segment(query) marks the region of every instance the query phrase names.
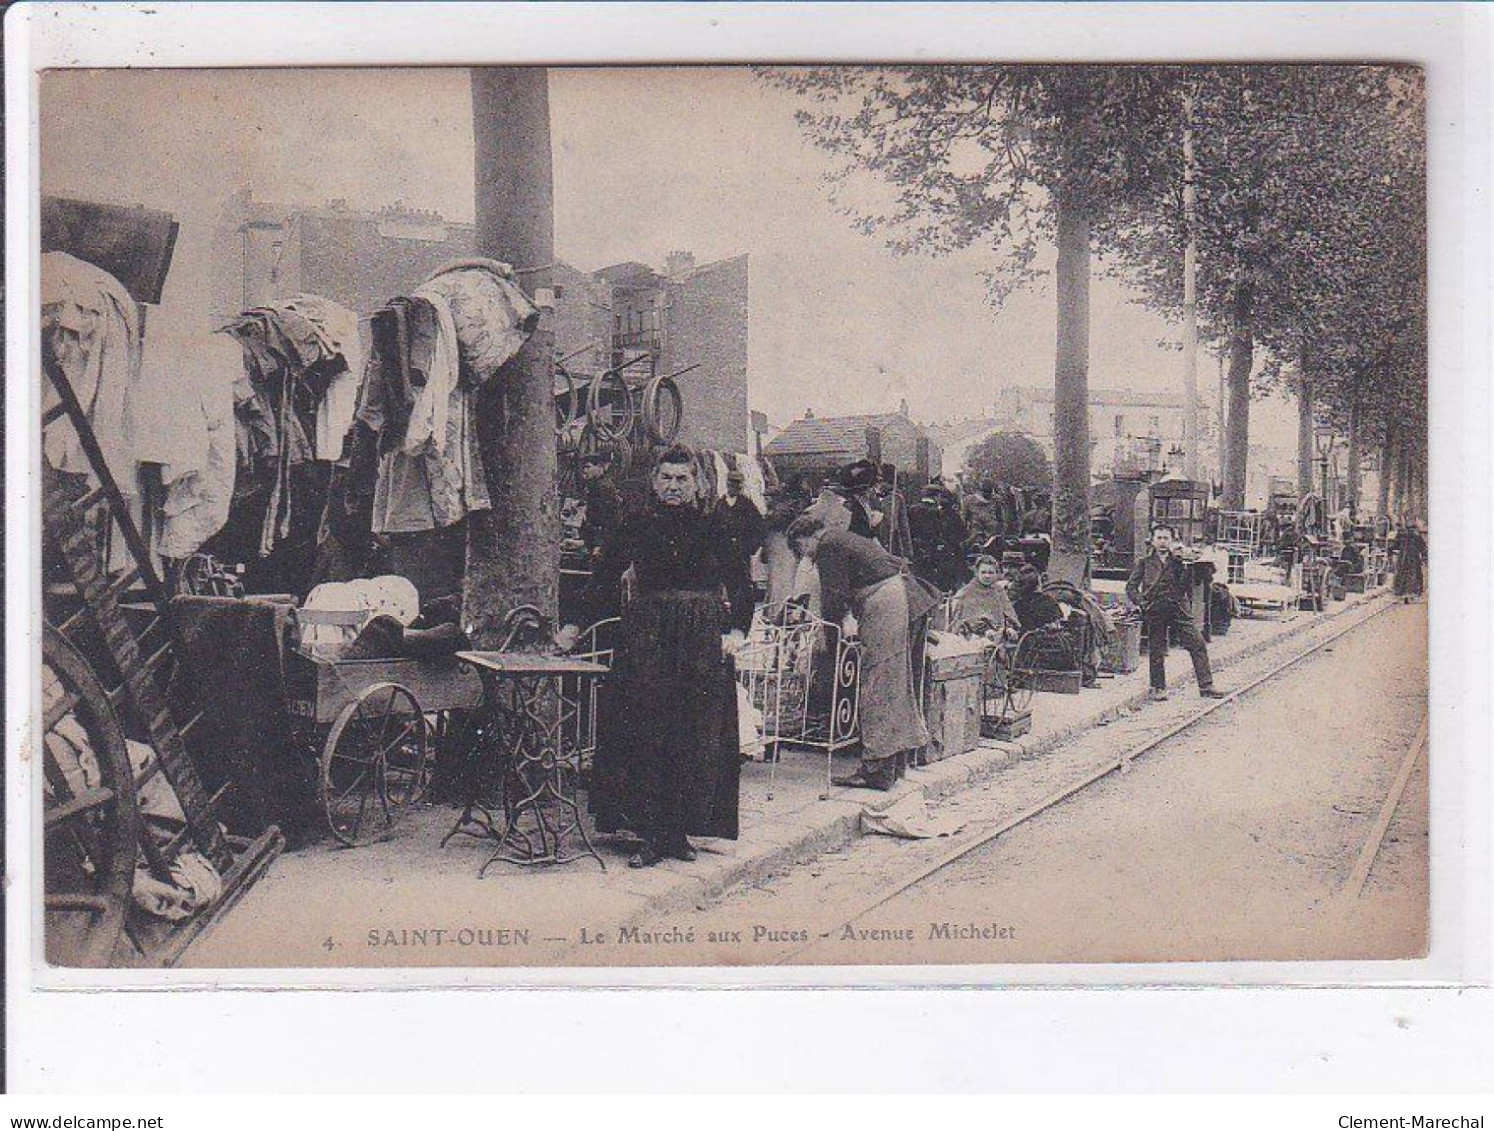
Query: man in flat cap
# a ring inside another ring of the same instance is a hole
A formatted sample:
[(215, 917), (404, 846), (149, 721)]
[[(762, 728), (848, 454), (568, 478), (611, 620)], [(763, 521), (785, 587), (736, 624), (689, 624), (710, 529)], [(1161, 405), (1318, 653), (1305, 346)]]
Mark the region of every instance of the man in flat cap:
[(744, 477), (740, 471), (733, 469), (727, 473), (724, 496), (714, 505), (714, 517), (718, 531), (728, 542), (733, 561), (739, 561), (746, 567), (755, 553), (763, 547), (767, 533), (765, 519), (752, 500), (743, 494)]

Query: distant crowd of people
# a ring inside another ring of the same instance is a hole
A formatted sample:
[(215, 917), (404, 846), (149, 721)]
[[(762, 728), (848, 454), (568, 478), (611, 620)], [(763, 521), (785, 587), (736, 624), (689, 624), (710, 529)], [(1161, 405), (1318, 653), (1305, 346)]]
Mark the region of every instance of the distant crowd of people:
[[(574, 647), (582, 624), (621, 614), (612, 671), (603, 702), (590, 802), (600, 832), (630, 829), (641, 843), (629, 864), (647, 868), (666, 858), (695, 859), (691, 836), (736, 837), (740, 764), (734, 659), (764, 598), (774, 606), (812, 593), (819, 618), (854, 631), (860, 647), (860, 762), (839, 785), (889, 790), (928, 741), (917, 679), (931, 615), (948, 605), (948, 629), (986, 637), (1002, 648), (1078, 617), (1102, 624), (1106, 615), (1088, 592), (1044, 578), (1046, 538), (1051, 518), (1047, 497), (980, 483), (956, 492), (942, 482), (928, 483), (907, 503), (894, 469), (865, 460), (850, 463), (814, 496), (802, 477), (771, 485), (766, 515), (744, 492), (740, 473), (726, 474), (720, 499), (707, 496), (695, 452), (676, 444), (655, 456), (643, 508), (626, 509), (604, 456), (583, 462), (585, 516), (582, 528), (592, 572), (574, 619), (556, 635), (560, 647)], [(1125, 593), (1147, 624), (1152, 697), (1165, 698), (1165, 652), (1172, 643), (1189, 652), (1202, 696), (1220, 698), (1193, 610), (1194, 586), (1169, 526), (1157, 525), (1130, 574)], [(1424, 583), (1425, 541), (1414, 524), (1397, 531), (1396, 593), (1419, 595)]]

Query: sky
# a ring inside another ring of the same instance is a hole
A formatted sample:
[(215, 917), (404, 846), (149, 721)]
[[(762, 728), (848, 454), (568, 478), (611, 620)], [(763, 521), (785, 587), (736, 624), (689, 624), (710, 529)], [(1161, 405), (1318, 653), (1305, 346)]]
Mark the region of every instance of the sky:
[[(906, 397), (914, 418), (937, 423), (987, 414), (1002, 386), (1048, 386), (1054, 377), (1054, 296), (1048, 279), (1017, 293), (998, 311), (989, 303), (981, 273), (996, 264), (994, 252), (978, 247), (948, 257), (892, 256), (876, 238), (858, 234), (831, 204), (823, 180), (830, 161), (804, 139), (793, 119), (795, 101), (739, 68), (552, 69), (550, 81), (557, 256), (586, 271), (628, 259), (660, 266), (669, 250), (690, 250), (700, 262), (743, 253), (750, 255), (749, 400), (778, 426), (812, 408), (817, 415), (891, 411)], [(356, 69), (52, 72), (43, 80), (42, 109), (42, 191), (171, 210), (182, 228), (162, 307), (150, 318), (151, 347), (179, 356), (207, 329), (212, 230), (225, 196), (248, 185), (258, 200), (312, 207), (341, 197), (356, 209), (374, 210), (397, 201), (463, 222), (473, 219), (471, 108), (465, 69)], [(1096, 271), (1092, 283), (1091, 386), (1177, 391), (1181, 377), (1178, 329), (1144, 308), (1124, 286)], [(1253, 438), (1291, 445), (1296, 409), (1281, 399), (1253, 408)], [(1218, 377), (1211, 355), (1200, 357), (1200, 389), (1208, 403)]]

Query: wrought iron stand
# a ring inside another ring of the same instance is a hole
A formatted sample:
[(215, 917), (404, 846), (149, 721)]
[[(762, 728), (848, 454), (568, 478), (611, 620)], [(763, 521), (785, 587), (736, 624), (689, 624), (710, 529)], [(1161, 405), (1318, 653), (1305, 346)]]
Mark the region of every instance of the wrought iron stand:
[[(605, 863), (596, 851), (585, 828), (576, 795), (580, 769), (580, 748), (574, 740), (579, 713), (588, 709), (588, 681), (607, 672), (605, 665), (567, 657), (523, 653), (460, 652), (457, 656), (477, 669), (484, 686), (484, 705), (489, 714), (493, 746), (471, 752), (463, 813), (442, 844), (461, 834), (496, 841), (498, 847), (479, 872), (481, 877), (492, 864), (501, 861), (522, 865), (563, 864), (591, 856), (605, 871)], [(499, 759), (503, 815), (497, 824), (481, 798), (482, 758)], [(574, 697), (565, 693), (565, 680), (580, 690)]]

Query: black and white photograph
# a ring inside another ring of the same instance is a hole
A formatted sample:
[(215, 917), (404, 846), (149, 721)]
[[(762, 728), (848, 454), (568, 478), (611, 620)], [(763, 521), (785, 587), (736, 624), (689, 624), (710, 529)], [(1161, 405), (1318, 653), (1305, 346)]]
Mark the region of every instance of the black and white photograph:
[(1351, 62), (828, 64), (47, 70), (39, 78), (40, 423), (39, 706), (32, 720), (41, 866), (30, 883), (48, 966), (129, 969), (791, 967), (1422, 959), (1430, 950), (1432, 778), (1441, 748), (1429, 717), (1428, 567), (1440, 544), (1429, 522), (1427, 108), (1423, 69), (1391, 59)]

